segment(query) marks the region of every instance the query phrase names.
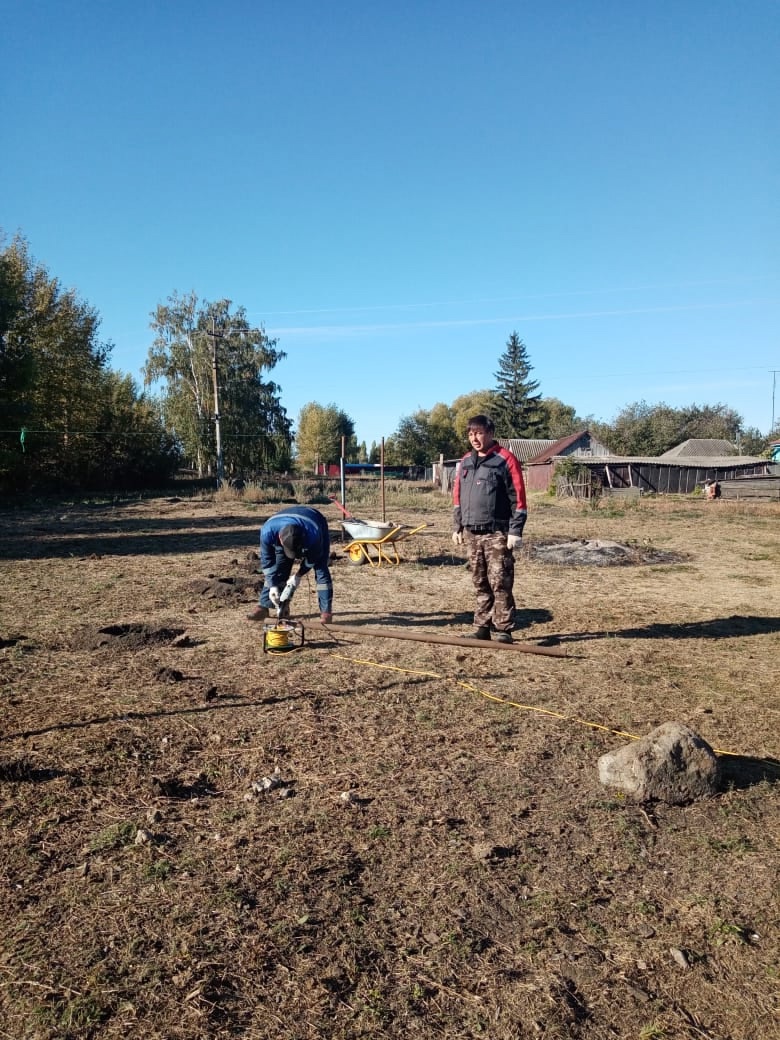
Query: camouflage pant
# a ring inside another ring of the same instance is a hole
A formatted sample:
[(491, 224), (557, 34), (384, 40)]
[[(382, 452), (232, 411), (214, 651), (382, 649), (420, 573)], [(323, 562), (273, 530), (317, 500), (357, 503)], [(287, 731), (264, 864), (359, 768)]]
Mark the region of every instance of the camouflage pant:
[(503, 532), (475, 534), (465, 530), (464, 537), (474, 586), (477, 594), (474, 624), (478, 627), (493, 625), (497, 631), (509, 631), (513, 628), (515, 603), (513, 594), (514, 572), (514, 555), (507, 547), (507, 535)]

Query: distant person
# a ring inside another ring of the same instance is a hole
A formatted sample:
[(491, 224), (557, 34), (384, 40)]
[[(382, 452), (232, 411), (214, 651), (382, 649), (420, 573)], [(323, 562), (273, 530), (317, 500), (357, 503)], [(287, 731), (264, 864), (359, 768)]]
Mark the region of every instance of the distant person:
[[(293, 506), (273, 515), (262, 525), (260, 533), (260, 563), (264, 578), (264, 584), (260, 594), (258, 606), (247, 616), (250, 621), (261, 621), (268, 617), (271, 610), (281, 610), (283, 616), (289, 614), (290, 603), (302, 577), (312, 569), (315, 573), (320, 619), (324, 624), (332, 621), (333, 586), (329, 568), (330, 550), (330, 538), (327, 520), (318, 510), (305, 506)], [(301, 561), (296, 574), (292, 574), (295, 560)]]
[(494, 440), (495, 426), (490, 418), (481, 414), (469, 419), (467, 428), (471, 451), (462, 458), (455, 479), (453, 493), (453, 543), (467, 547), (473, 583), (476, 590), (476, 609), (474, 614), (475, 638), (489, 641), (493, 628), (498, 642), (511, 643), (515, 604), (513, 592), (514, 574), (513, 550), (522, 544), (522, 535), (527, 516), (526, 493), (521, 465), (514, 455)]

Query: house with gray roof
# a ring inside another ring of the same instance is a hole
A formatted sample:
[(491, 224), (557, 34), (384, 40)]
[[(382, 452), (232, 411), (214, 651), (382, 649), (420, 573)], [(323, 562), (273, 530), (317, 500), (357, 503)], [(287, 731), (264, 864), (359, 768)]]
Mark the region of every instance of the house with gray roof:
[(740, 454), (736, 446), (726, 439), (715, 439), (693, 438), (687, 440), (663, 453), (660, 458), (722, 458)]
[[(511, 450), (522, 463), (527, 490), (547, 490), (554, 483), (556, 466), (565, 459), (574, 458), (588, 473), (576, 493), (588, 496), (594, 488), (610, 493), (630, 492), (634, 494), (651, 493), (687, 494), (702, 488), (706, 481), (717, 481), (726, 488), (724, 483), (759, 477), (769, 473), (769, 459), (739, 455), (730, 441), (716, 439), (690, 439), (659, 456), (615, 456), (586, 429), (557, 440), (521, 439), (499, 439), (499, 443)], [(442, 470), (434, 469), (434, 479), (445, 491), (451, 488), (458, 459), (444, 461)]]
[(761, 477), (768, 473), (768, 460), (760, 457), (732, 455), (724, 456), (671, 456), (667, 453), (661, 456), (636, 456), (628, 457), (612, 455), (578, 459), (589, 474), (589, 480), (584, 482), (587, 495), (587, 486), (600, 489), (607, 493), (623, 493), (629, 490), (636, 494), (689, 494), (703, 488), (705, 482), (719, 482), (723, 488), (734, 482)]

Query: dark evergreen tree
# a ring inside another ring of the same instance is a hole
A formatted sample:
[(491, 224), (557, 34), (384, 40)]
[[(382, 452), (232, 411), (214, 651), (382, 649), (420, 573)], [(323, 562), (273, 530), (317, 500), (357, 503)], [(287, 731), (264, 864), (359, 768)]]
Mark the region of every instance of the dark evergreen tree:
[(494, 374), (496, 381), (494, 411), (491, 417), (496, 425), (496, 436), (502, 438), (517, 437), (535, 437), (543, 435), (546, 418), (541, 402), (543, 397), (538, 393), (539, 383), (529, 378), (532, 368), (523, 342), (514, 331), (507, 342), (505, 351), (499, 359), (499, 370)]
[(0, 442), (0, 486), (14, 488), (115, 490), (158, 483), (173, 474), (179, 459), (173, 439), (166, 435), (157, 411), (139, 394), (130, 378), (111, 372), (107, 364), (112, 345), (98, 338), (100, 321), (97, 312), (33, 260), (26, 243), (19, 235), (6, 247), (0, 235)]

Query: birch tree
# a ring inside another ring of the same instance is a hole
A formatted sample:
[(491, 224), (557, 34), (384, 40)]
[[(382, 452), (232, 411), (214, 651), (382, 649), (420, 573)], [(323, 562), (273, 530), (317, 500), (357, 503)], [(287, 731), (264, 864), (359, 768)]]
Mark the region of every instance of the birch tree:
[(318, 463), (335, 463), (341, 456), (341, 441), (345, 439), (345, 458), (354, 460), (357, 456), (357, 445), (354, 432), (354, 424), (351, 418), (335, 404), (324, 406), (316, 402), (310, 402), (303, 406), (299, 414), (296, 436), (296, 459), (299, 466), (303, 469), (314, 471)]
[(200, 301), (193, 292), (185, 295), (173, 294), (153, 312), (151, 326), (156, 334), (144, 368), (146, 386), (160, 385), (160, 403), (167, 428), (173, 433), (201, 477), (216, 470), (216, 423), (219, 418), (226, 473), (250, 474), (267, 469), (288, 467), (291, 453), (291, 424), (280, 401), (280, 386), (264, 377), (285, 355), (261, 328), (250, 327), (243, 307), (232, 310), (231, 300)]

